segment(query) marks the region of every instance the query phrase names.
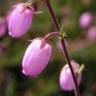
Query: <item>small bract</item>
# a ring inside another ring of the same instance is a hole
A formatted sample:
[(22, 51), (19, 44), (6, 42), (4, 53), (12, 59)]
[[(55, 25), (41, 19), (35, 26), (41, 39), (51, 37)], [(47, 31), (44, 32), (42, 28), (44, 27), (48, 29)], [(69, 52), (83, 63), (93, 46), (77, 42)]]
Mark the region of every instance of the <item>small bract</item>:
[(42, 39), (38, 38), (37, 38), (33, 40), (32, 40), (31, 44), (30, 44), (25, 53), (22, 63), (22, 69), (23, 67), (22, 71), (24, 75), (25, 73), (25, 75), (35, 77), (41, 73), (45, 68), (46, 67), (51, 56), (52, 50), (52, 48), (50, 44), (46, 42), (46, 44), (41, 48)]
[[(60, 79), (59, 83), (60, 81), (60, 86), (62, 90), (69, 91), (74, 90), (74, 85), (75, 87), (73, 80), (71, 72), (68, 64), (66, 64), (61, 71), (59, 81)], [(80, 67), (79, 64), (74, 61), (71, 61), (71, 64), (73, 68), (75, 74), (76, 76), (76, 71), (77, 73)], [(79, 73), (77, 77), (77, 81), (78, 85), (80, 85), (81, 79), (81, 73)]]
[(28, 30), (31, 25), (33, 16), (34, 14), (34, 9), (32, 8), (28, 8), (30, 7), (26, 6), (22, 3), (21, 3), (17, 5), (16, 6), (12, 11), (12, 12), (9, 13), (9, 17), (7, 18), (8, 20), (7, 19), (8, 23), (9, 35), (13, 37), (19, 38), (20, 37), (24, 35)]

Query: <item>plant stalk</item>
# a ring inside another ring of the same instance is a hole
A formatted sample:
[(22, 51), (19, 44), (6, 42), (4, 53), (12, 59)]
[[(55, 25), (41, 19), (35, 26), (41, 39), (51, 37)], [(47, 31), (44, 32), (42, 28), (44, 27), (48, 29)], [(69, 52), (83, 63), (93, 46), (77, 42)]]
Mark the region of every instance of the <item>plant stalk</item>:
[[(76, 96), (80, 96), (80, 93), (79, 88), (77, 82), (76, 75), (75, 77), (74, 70), (73, 69), (70, 61), (71, 61), (69, 56), (68, 53), (65, 43), (65, 42), (64, 38), (61, 38), (61, 42), (63, 49), (63, 50), (65, 54), (66, 60), (69, 65), (69, 69), (70, 68), (73, 79), (75, 87), (74, 89), (75, 95)], [(51, 16), (54, 24), (56, 28), (57, 31), (60, 32), (60, 28), (56, 18), (56, 16), (51, 5), (50, 0), (45, 0), (45, 2), (47, 6)]]

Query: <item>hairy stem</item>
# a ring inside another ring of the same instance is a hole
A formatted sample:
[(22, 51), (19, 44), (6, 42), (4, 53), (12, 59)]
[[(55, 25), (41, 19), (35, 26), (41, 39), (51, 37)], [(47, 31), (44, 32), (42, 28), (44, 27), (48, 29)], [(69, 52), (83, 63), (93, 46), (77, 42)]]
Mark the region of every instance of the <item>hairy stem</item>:
[[(72, 67), (68, 53), (65, 43), (65, 41), (63, 37), (61, 40), (61, 45), (62, 43), (63, 50), (65, 54), (66, 59), (69, 65), (69, 67), (71, 71), (74, 83), (75, 87), (74, 90), (75, 92), (75, 96), (80, 96), (79, 88), (77, 82), (76, 77), (74, 73), (74, 71)], [(57, 30), (58, 31), (60, 32), (60, 28), (56, 18), (56, 16), (53, 10), (51, 5), (50, 0), (45, 0), (45, 2), (47, 6), (53, 21), (53, 23), (54, 23)]]

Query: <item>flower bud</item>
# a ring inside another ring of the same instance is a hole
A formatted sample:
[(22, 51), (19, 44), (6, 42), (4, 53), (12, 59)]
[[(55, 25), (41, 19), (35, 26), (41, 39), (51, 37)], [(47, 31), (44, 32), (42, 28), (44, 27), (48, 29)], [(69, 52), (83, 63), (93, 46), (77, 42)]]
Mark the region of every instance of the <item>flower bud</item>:
[(0, 17), (0, 37), (4, 36), (6, 32), (6, 23), (4, 19)]
[[(70, 91), (73, 90), (75, 85), (74, 84), (71, 72), (68, 64), (66, 64), (61, 71), (59, 80), (61, 89), (66, 91)], [(75, 74), (77, 78), (77, 84), (80, 85), (81, 79), (81, 73), (80, 73), (77, 75), (76, 75), (80, 68), (79, 64), (74, 61), (71, 61), (71, 64)]]
[(91, 25), (92, 19), (92, 15), (88, 12), (84, 12), (86, 13), (83, 13), (80, 17), (79, 23), (81, 28), (85, 28), (89, 27), (90, 23)]
[(9, 13), (9, 14), (10, 17), (7, 18), (8, 20), (7, 19), (8, 23), (9, 35), (13, 37), (18, 38), (24, 35), (28, 30), (31, 25), (32, 20), (34, 13), (34, 9), (32, 8), (30, 8), (22, 3), (21, 3), (17, 5), (16, 6), (12, 11), (13, 12)]
[(42, 47), (41, 48), (42, 43), (42, 39), (38, 38), (37, 38), (33, 40), (32, 40), (31, 44), (30, 44), (25, 53), (22, 63), (23, 71), (22, 69), (23, 74), (26, 74), (24, 75), (35, 77), (41, 73), (45, 68), (46, 67), (51, 56), (52, 50), (52, 48), (50, 44), (46, 42), (46, 44)]
[(87, 34), (87, 38), (91, 41), (92, 41), (96, 40), (96, 26), (93, 26), (89, 28)]

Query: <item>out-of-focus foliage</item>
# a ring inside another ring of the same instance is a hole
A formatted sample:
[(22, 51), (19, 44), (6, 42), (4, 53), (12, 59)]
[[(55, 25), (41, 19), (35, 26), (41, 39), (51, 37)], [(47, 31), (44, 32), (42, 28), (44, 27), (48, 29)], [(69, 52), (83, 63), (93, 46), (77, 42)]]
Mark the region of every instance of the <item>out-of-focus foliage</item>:
[[(33, 19), (32, 25), (28, 33), (23, 36), (23, 37), (19, 39), (15, 39), (11, 37), (6, 34), (4, 37), (0, 38), (0, 43), (4, 43), (6, 47), (5, 49), (0, 49), (0, 96), (73, 96), (73, 92), (66, 92), (61, 90), (59, 84), (59, 77), (60, 71), (63, 66), (65, 63), (65, 58), (61, 51), (56, 48), (56, 41), (54, 44), (54, 39), (52, 40), (53, 48), (53, 53), (52, 58), (49, 63), (46, 69), (36, 78), (27, 77), (23, 75), (21, 71), (22, 71), (21, 65), (23, 56), (26, 49), (30, 42), (27, 40), (30, 40), (37, 37), (43, 37), (46, 33), (55, 31), (55, 28), (49, 13), (46, 6), (47, 5), (42, 2), (39, 6), (39, 10), (44, 12), (43, 13), (36, 16)], [(67, 40), (68, 44), (68, 51), (70, 55), (70, 57), (76, 61), (81, 64), (85, 64), (85, 68), (83, 74), (82, 82), (80, 88), (81, 92), (81, 96), (95, 96), (96, 94), (96, 39), (94, 40), (90, 40), (90, 38), (87, 38), (87, 33), (90, 27), (95, 26), (96, 26), (96, 0), (50, 0), (52, 4), (53, 8), (56, 13), (57, 18), (61, 27), (62, 23), (66, 26), (66, 32), (68, 36)], [(0, 15), (1, 17), (5, 17), (7, 12), (11, 7), (13, 5), (17, 3), (15, 2), (25, 1), (23, 0), (0, 0)], [(90, 12), (94, 18), (91, 25), (87, 28), (83, 29), (79, 27), (79, 22), (80, 16), (85, 12)]]

